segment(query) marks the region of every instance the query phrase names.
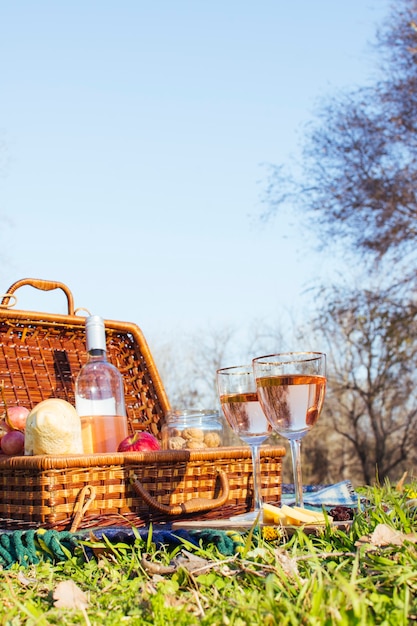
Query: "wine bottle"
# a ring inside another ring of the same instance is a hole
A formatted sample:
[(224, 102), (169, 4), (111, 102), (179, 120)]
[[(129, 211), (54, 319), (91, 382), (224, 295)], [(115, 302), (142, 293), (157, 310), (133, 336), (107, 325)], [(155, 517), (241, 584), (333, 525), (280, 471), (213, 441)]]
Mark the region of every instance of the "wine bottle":
[(81, 421), (84, 454), (115, 452), (122, 440), (128, 436), (128, 425), (125, 406), (124, 385), (122, 376), (118, 369), (107, 360), (104, 320), (99, 316), (93, 315), (86, 318), (86, 343), (88, 359), (78, 374), (75, 385), (75, 406)]

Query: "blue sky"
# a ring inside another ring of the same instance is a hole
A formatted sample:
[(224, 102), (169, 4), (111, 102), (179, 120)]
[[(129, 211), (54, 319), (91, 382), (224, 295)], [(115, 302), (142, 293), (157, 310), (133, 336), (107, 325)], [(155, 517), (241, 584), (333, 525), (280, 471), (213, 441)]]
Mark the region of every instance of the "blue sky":
[[(324, 263), (284, 220), (262, 225), (259, 219), (267, 173), (265, 164), (286, 162), (299, 150), (303, 126), (312, 118), (318, 99), (366, 82), (374, 67), (368, 46), (391, 4), (386, 0), (246, 0), (72, 1), (0, 2), (0, 197), (1, 241), (0, 294), (14, 281), (27, 276), (64, 281), (73, 292), (76, 307), (84, 307), (106, 318), (138, 323), (151, 343), (193, 328), (249, 325), (255, 320), (273, 321), (304, 306), (303, 291), (323, 270)], [(58, 293), (45, 294), (29, 289), (20, 291), (19, 308), (65, 312), (65, 299)]]

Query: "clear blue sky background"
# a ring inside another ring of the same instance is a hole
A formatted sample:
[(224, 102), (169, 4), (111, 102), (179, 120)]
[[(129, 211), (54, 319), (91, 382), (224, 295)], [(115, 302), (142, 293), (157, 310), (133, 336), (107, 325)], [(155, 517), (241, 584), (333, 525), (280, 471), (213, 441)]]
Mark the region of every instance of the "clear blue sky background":
[[(267, 171), (263, 164), (286, 162), (302, 142), (302, 126), (312, 118), (318, 98), (367, 82), (375, 62), (367, 47), (391, 3), (387, 0), (160, 0), (6, 1), (0, 2), (0, 294), (15, 280), (28, 276), (62, 281), (72, 289), (76, 305), (108, 318), (138, 323), (151, 343), (165, 336), (178, 337), (181, 330), (278, 319), (286, 309), (299, 308), (304, 288), (324, 269), (323, 259), (313, 257), (307, 241), (299, 240), (285, 222), (272, 221), (266, 227), (259, 222)], [(20, 291), (19, 308), (65, 312), (65, 299), (59, 294), (39, 294), (32, 289)]]

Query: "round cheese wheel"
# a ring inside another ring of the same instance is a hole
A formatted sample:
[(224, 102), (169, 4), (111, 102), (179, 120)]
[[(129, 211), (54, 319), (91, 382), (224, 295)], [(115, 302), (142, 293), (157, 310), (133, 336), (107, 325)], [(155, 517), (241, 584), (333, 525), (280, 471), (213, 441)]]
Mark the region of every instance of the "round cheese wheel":
[(42, 454), (59, 455), (83, 453), (80, 419), (74, 407), (68, 402), (62, 399), (50, 398), (39, 403), (31, 410), (27, 418), (25, 433), (25, 455), (38, 455)]

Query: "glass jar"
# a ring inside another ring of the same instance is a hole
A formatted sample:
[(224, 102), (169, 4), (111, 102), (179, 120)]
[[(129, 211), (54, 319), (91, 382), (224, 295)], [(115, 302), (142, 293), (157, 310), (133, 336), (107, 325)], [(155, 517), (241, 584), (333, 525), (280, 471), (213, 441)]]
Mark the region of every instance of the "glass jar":
[(214, 410), (187, 409), (185, 410), (173, 410), (167, 413), (164, 423), (161, 430), (162, 436), (162, 447), (165, 449), (175, 450), (182, 449), (200, 449), (217, 448), (223, 446), (224, 436), (223, 428), (224, 423), (218, 411)]

